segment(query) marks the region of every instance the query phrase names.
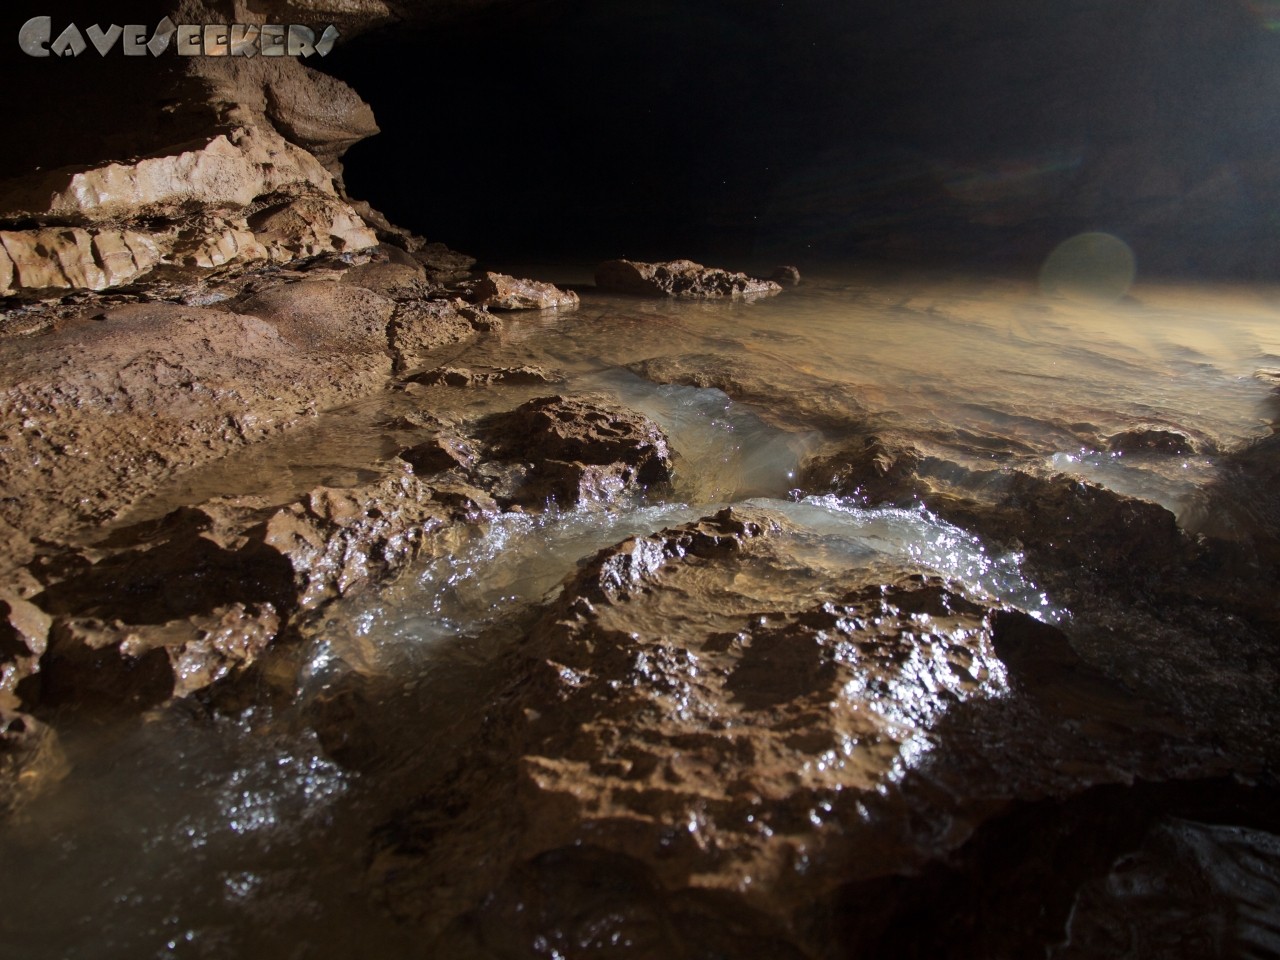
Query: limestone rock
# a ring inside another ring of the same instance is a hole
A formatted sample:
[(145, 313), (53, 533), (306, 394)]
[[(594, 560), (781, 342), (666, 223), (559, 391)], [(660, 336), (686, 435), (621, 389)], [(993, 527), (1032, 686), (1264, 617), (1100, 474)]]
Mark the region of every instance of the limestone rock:
[(494, 495), (534, 506), (552, 499), (566, 506), (586, 500), (612, 500), (629, 489), (670, 480), (672, 461), (667, 439), (660, 427), (642, 415), (618, 406), (602, 396), (548, 396), (531, 400), (512, 411), (491, 416), (482, 423), (481, 431), (495, 459), (523, 465), (523, 475), (515, 479), (514, 485)]
[(912, 495), (920, 486), (915, 475), (921, 455), (911, 444), (897, 441), (890, 437), (872, 434), (846, 442), (837, 449), (812, 457), (803, 464), (800, 479), (801, 489), (826, 492), (831, 491), (859, 498), (868, 503), (893, 502)]
[(396, 302), (364, 288), (327, 281), (304, 280), (299, 282), (280, 285), (247, 296), (234, 302), (236, 312), (270, 322), (285, 341), (300, 349), (339, 353), (361, 351), (369, 356), (382, 355), (381, 369), (390, 370), (390, 358), (386, 356), (387, 328), (396, 309)]
[(382, 243), (374, 250), (370, 250), (370, 260), (343, 271), (341, 282), (365, 287), (383, 295), (395, 298), (412, 299), (415, 292), (423, 288), (427, 280), (425, 268), (407, 252), (390, 244)]
[(329, 173), (309, 154), (263, 126), (239, 126), (212, 136), (201, 145), (169, 155), (142, 159), (133, 164), (113, 163), (82, 171), (54, 171), (11, 183), (0, 196), (0, 216), (7, 220), (31, 219), (81, 225), (124, 218), (179, 218), (197, 210), (228, 211), (246, 208), (259, 197), (299, 189), (336, 196)]
[[(704, 519), (606, 547), (571, 575), (522, 646), (501, 714), (492, 716), (464, 763), (383, 832), (373, 871), (396, 912), (435, 923), (446, 902), (479, 901), (535, 858), (583, 843), (652, 871), (658, 889), (744, 891), (747, 903), (800, 902), (825, 885), (823, 863), (844, 870), (859, 836), (858, 870), (874, 871), (879, 849), (859, 804), (870, 804), (899, 777), (904, 759), (946, 713), (965, 701), (996, 697), (1005, 690), (1004, 672), (991, 643), (990, 605), (943, 581), (906, 570), (878, 571), (865, 581), (835, 585), (785, 573), (788, 563), (777, 547), (789, 534), (787, 521), (767, 511), (730, 508)], [(431, 829), (441, 807), (457, 812), (450, 832)], [(475, 848), (489, 852), (466, 871), (456, 870)]]
[(467, 368), (447, 366), (421, 372), (407, 377), (405, 381), (428, 386), (440, 385), (463, 388), (504, 384), (509, 385), (550, 384), (563, 382), (563, 377), (539, 367), (524, 365), (515, 367), (481, 368)]
[(466, 290), (465, 297), (474, 304), (497, 310), (555, 309), (576, 308), (580, 302), (576, 292), (560, 290), (552, 284), (518, 278), (487, 271), (480, 280), (476, 281)]
[(475, 262), (473, 258), (450, 249), (442, 243), (424, 243), (415, 245), (410, 251), (424, 266), (430, 278), (441, 283), (455, 282), (468, 277)]
[(782, 287), (773, 281), (753, 279), (742, 273), (733, 273), (717, 268), (709, 268), (689, 260), (654, 263), (644, 263), (621, 259), (603, 262), (596, 268), (596, 286), (604, 291), (646, 296), (689, 298), (725, 298), (736, 299), (769, 296), (781, 292)]
[(7, 588), (0, 588), (0, 708), (17, 703), (16, 690), (18, 684), (38, 670), (40, 657), (44, 654), (52, 621), (44, 611), (28, 601), (17, 596)]
[(1111, 450), (1124, 453), (1147, 452), (1187, 455), (1199, 452), (1199, 444), (1183, 431), (1157, 426), (1140, 426), (1123, 431), (1112, 436), (1108, 442)]
[(391, 579), (421, 552), (436, 534), (443, 532), (458, 516), (482, 516), (488, 505), (482, 498), (436, 498), (433, 490), (402, 465), (400, 470), (391, 467), (381, 480), (354, 489), (318, 487), (300, 500), (273, 513), (253, 536), (286, 561), (292, 573), (291, 605), (303, 611), (316, 609), (332, 599)]
[(281, 262), (333, 252), (351, 252), (376, 247), (377, 236), (349, 206), (333, 198), (320, 195), (292, 199), (282, 204), (260, 211), (247, 220), (254, 240), (262, 246), (272, 261)]
[(27, 536), (56, 537), (79, 524), (98, 522), (113, 515), (161, 479), (215, 458), (235, 446), (273, 435), (317, 408), (360, 396), (382, 385), (391, 368), (386, 329), (396, 304), (360, 287), (314, 281), (292, 285), (284, 291), (253, 293), (237, 304), (242, 312), (159, 303), (102, 306), (63, 322), (59, 328), (36, 338), (0, 340), (0, 413), (7, 452), (0, 460), (0, 483), (6, 491), (0, 516)]
[(401, 373), (421, 363), (440, 347), (473, 338), (478, 330), (489, 329), (495, 321), (481, 308), (469, 306), (458, 300), (409, 300), (397, 304), (387, 330), (388, 343), (392, 355), (394, 372)]
[(281, 621), (272, 603), (246, 605), (238, 602), (163, 624), (127, 624), (117, 619), (108, 621), (90, 617), (70, 617), (59, 620), (41, 678), (40, 698), (46, 704), (71, 704), (113, 711), (141, 709), (201, 690), (254, 662), (279, 632)]

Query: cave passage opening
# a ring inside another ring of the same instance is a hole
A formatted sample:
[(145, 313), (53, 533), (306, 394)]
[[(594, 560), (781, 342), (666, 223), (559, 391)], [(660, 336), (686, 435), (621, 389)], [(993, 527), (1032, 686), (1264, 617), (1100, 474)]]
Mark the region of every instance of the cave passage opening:
[(783, 262), (836, 265), (873, 260), (1035, 271), (1057, 244), (1076, 233), (1106, 230), (1132, 246), (1144, 276), (1273, 278), (1280, 208), (1280, 36), (1238, 2), (1067, 3), (822, 3), (815, 0), (747, 4), (548, 0), (538, 3), (500, 3), (423, 24), (406, 23), (353, 38), (316, 65), (350, 83), (373, 107), (383, 132), (352, 147), (345, 160), (347, 189), (417, 232), (493, 261), (626, 256), (642, 259), (686, 257), (744, 265)]

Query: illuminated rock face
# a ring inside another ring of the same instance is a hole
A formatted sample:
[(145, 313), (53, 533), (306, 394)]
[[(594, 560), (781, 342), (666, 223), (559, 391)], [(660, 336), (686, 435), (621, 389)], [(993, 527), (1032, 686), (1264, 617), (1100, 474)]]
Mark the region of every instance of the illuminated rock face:
[(644, 263), (621, 259), (603, 262), (596, 269), (596, 284), (603, 290), (642, 296), (690, 299), (747, 299), (778, 294), (782, 289), (781, 285), (771, 280), (761, 280), (717, 268), (710, 268), (689, 260), (679, 260), (657, 263)]
[[(77, 162), (21, 175), (0, 186), (0, 226), (14, 227), (0, 232), (0, 296), (48, 296), (78, 290), (106, 290), (153, 276), (187, 280), (328, 253), (349, 253), (377, 246), (376, 230), (343, 196), (339, 158), (353, 143), (378, 131), (371, 109), (342, 82), (311, 70), (296, 58), (169, 57), (152, 70), (174, 74), (151, 103), (98, 103), (94, 91), (84, 91), (95, 124), (119, 127), (115, 138), (97, 146), (87, 130), (77, 141), (72, 130), (61, 154)], [(128, 136), (133, 111), (166, 118), (139, 127), (134, 138)], [(214, 22), (220, 18), (214, 4), (186, 11), (193, 17)], [(98, 62), (108, 89), (113, 62)]]
[[(608, 851), (613, 860), (646, 863), (663, 885), (734, 891), (759, 904), (752, 892), (801, 901), (834, 865), (843, 870), (854, 848), (864, 860), (856, 869), (874, 872), (878, 855), (901, 856), (882, 823), (881, 841), (869, 844), (866, 808), (933, 750), (931, 729), (950, 709), (972, 699), (1000, 698), (1008, 682), (993, 645), (991, 620), (999, 605), (966, 596), (962, 587), (906, 569), (876, 569), (837, 587), (813, 570), (801, 573), (789, 551), (796, 532), (785, 517), (765, 509), (732, 507), (697, 521), (603, 549), (569, 578), (512, 660), (512, 696), (492, 718), (473, 756), (502, 758), (493, 765), (480, 760), (420, 805), (425, 814), (449, 795), (486, 795), (490, 804), (451, 836), (429, 842), (423, 857), (407, 838), (402, 849), (387, 849), (378, 867), (398, 912), (432, 915), (434, 891), (469, 884), (501, 886), (504, 871), (522, 857), (588, 844)], [(485, 849), (502, 852), (462, 881), (456, 869), (480, 836)], [(416, 837), (417, 814), (410, 812), (396, 830), (400, 838)]]

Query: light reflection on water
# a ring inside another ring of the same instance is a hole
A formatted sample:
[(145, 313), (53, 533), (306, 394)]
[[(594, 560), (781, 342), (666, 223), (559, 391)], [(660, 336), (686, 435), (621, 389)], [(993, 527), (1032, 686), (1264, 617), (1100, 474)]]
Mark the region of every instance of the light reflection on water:
[[(837, 382), (877, 417), (904, 429), (967, 430), (1026, 443), (1036, 462), (1176, 507), (1213, 475), (1216, 457), (1116, 457), (1080, 442), (1148, 422), (1188, 431), (1220, 451), (1264, 433), (1267, 390), (1252, 374), (1280, 358), (1280, 300), (1269, 291), (1136, 287), (1127, 300), (1102, 308), (1043, 298), (1032, 285), (993, 281), (880, 283), (849, 277), (807, 284), (778, 298), (747, 304), (671, 304), (589, 295), (578, 313), (509, 318), (504, 332), (450, 362), (541, 363), (567, 372), (571, 389), (603, 391), (657, 419), (669, 432), (679, 460), (671, 500), (500, 518), (455, 556), (434, 560), (412, 577), (336, 616), (351, 626), (320, 638), (310, 664), (311, 689), (319, 689), (342, 667), (442, 692), (438, 713), (475, 699), (468, 681), (518, 634), (523, 615), (548, 597), (583, 558), (622, 539), (705, 516), (724, 503), (749, 501), (790, 520), (792, 555), (816, 569), (850, 569), (887, 557), (931, 570), (1050, 620), (1064, 614), (1019, 572), (1017, 556), (993, 556), (977, 538), (921, 511), (868, 508), (827, 496), (789, 501), (798, 465), (823, 434), (769, 426), (766, 410), (733, 401), (720, 390), (651, 385), (620, 367), (655, 355), (708, 353), (753, 363), (782, 395), (818, 378)], [(22, 957), (272, 956), (296, 955), (410, 955), (417, 947), (356, 893), (369, 824), (358, 816), (359, 777), (342, 772), (288, 716), (194, 721), (178, 708), (103, 728), (70, 724), (63, 731), (74, 772), (16, 821), (0, 825), (0, 942)], [(185, 479), (168, 497), (252, 493), (254, 483), (281, 496), (367, 465), (352, 460), (387, 456), (397, 445), (376, 428), (390, 409), (445, 401), (444, 392), (420, 400), (391, 394), (317, 421), (307, 439), (309, 466), (298, 442), (256, 447), (208, 476)], [(483, 410), (563, 388), (548, 387), (470, 396), (469, 409)]]

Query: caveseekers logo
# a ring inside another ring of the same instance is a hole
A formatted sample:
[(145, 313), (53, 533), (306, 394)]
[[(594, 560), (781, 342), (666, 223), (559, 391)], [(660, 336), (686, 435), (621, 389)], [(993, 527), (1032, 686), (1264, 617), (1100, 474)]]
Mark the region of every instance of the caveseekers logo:
[(95, 24), (82, 31), (72, 22), (54, 38), (51, 16), (39, 16), (28, 20), (19, 31), (19, 47), (32, 57), (75, 57), (86, 51), (90, 44), (104, 57), (118, 46), (124, 56), (161, 56), (172, 44), (181, 56), (290, 56), (294, 57), (327, 56), (340, 33), (331, 23), (318, 36), (310, 27), (294, 24), (174, 24), (167, 16), (151, 31), (144, 25), (111, 25), (105, 28)]

